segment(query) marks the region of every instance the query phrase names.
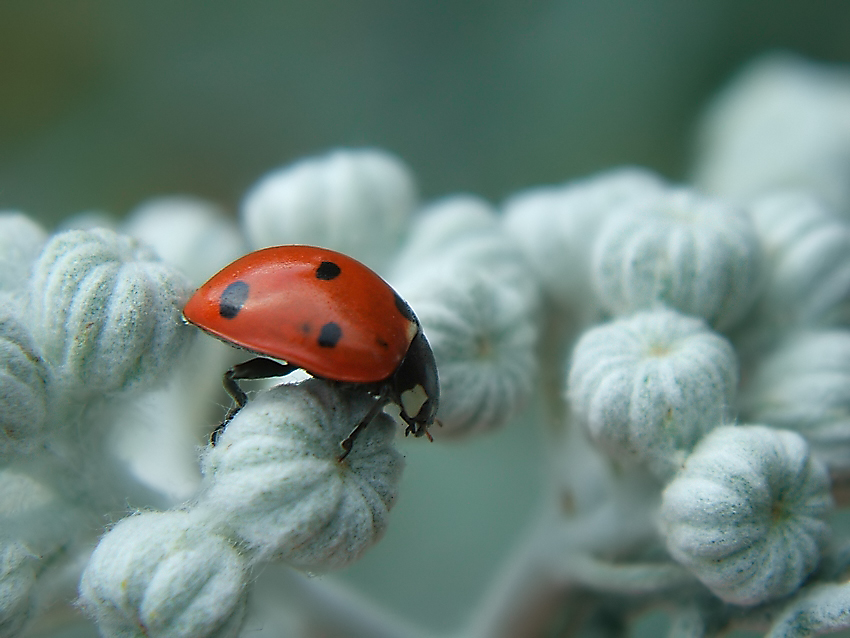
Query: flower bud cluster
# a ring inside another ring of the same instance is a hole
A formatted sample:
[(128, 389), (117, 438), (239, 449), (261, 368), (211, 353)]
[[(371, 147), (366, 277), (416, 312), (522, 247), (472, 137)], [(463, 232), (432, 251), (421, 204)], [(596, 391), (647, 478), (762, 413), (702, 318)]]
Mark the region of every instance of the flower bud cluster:
[[(108, 636), (139, 630), (151, 635), (225, 636), (237, 630), (244, 614), (247, 569), (271, 560), (315, 573), (340, 568), (355, 561), (384, 534), (398, 491), (404, 460), (392, 444), (399, 427), (389, 415), (380, 413), (359, 435), (351, 451), (341, 460), (341, 444), (375, 400), (360, 390), (319, 378), (261, 390), (239, 411), (201, 456), (201, 487), (188, 506), (164, 514), (144, 512), (122, 522), (104, 536), (83, 575), (80, 604)], [(382, 151), (338, 151), (284, 168), (263, 179), (246, 197), (241, 217), (249, 245), (307, 242), (344, 251), (388, 273), (417, 314), (438, 361), (442, 392), (437, 438), (487, 430), (506, 424), (532, 394), (536, 369), (538, 289), (525, 262), (490, 205), (475, 197), (459, 196), (422, 208), (407, 228), (416, 199), (412, 179), (402, 163)], [(233, 234), (208, 206), (185, 199), (166, 199), (147, 204), (136, 211), (125, 227), (199, 282), (214, 265), (191, 257), (206, 240), (227, 250), (235, 244)], [(223, 603), (216, 608), (206, 590), (220, 591)], [(121, 281), (120, 269), (97, 277)], [(409, 233), (411, 240), (399, 251), (402, 234)], [(95, 350), (91, 359), (102, 360), (107, 353)], [(198, 561), (205, 551), (211, 557), (206, 565)]]
[[(732, 106), (716, 106), (700, 179), (722, 193), (759, 197), (732, 199), (672, 184), (644, 169), (630, 168), (514, 195), (499, 209), (474, 195), (458, 195), (420, 206), (413, 177), (400, 160), (379, 150), (339, 150), (274, 171), (259, 181), (242, 202), (241, 231), (212, 206), (186, 197), (156, 200), (137, 209), (120, 233), (98, 228), (48, 235), (19, 213), (0, 214), (0, 264), (0, 294), (9, 301), (0, 317), (0, 391), (8, 407), (0, 421), (0, 621), (0, 635), (19, 635), (38, 608), (51, 568), (79, 549), (86, 530), (103, 514), (117, 518), (116, 494), (132, 494), (135, 511), (104, 534), (83, 571), (78, 602), (104, 635), (235, 637), (243, 631), (255, 571), (272, 560), (312, 574), (352, 565), (385, 534), (399, 492), (404, 459), (395, 446), (398, 421), (382, 411), (361, 431), (347, 455), (339, 445), (372, 407), (376, 398), (359, 386), (314, 377), (257, 391), (200, 453), (196, 490), (181, 505), (156, 500), (143, 473), (121, 466), (157, 446), (116, 445), (133, 409), (190, 433), (217, 422), (222, 415), (199, 412), (219, 400), (212, 392), (229, 360), (207, 344), (188, 350), (194, 331), (179, 315), (191, 288), (248, 248), (285, 243), (310, 243), (349, 253), (384, 275), (413, 308), (435, 356), (442, 392), (433, 437), (439, 442), (488, 433), (513, 421), (527, 432), (534, 418), (544, 419), (560, 508), (548, 514), (534, 566), (593, 604), (596, 618), (624, 615), (662, 601), (676, 607), (674, 631), (704, 636), (742, 618), (788, 619), (794, 610), (823, 607), (818, 626), (841, 627), (838, 577), (850, 563), (834, 542), (832, 480), (850, 476), (848, 406), (850, 402), (850, 225), (833, 208), (842, 201), (828, 181), (810, 180), (812, 167), (838, 164), (845, 147), (842, 119), (828, 107), (836, 144), (809, 152), (805, 170), (766, 168), (748, 184), (728, 184), (712, 163), (731, 164), (748, 117), (724, 123)], [(819, 192), (760, 192), (792, 175)], [(173, 385), (145, 398), (140, 394), (172, 377)], [(522, 411), (536, 397), (542, 409)]]
[(531, 396), (537, 373), (536, 349), (540, 327), (538, 317), (539, 297), (538, 288), (529, 268), (489, 205), (474, 196), (459, 196), (440, 201), (422, 211), (413, 227), (412, 238), (400, 255), (393, 279), (399, 291), (414, 308), (435, 355), (440, 378), (441, 394), (438, 417), (443, 427), (433, 432), (436, 437), (458, 437), (499, 428), (515, 416)]
[(169, 370), (194, 337), (180, 319), (180, 308), (190, 289), (184, 277), (135, 240), (106, 229), (62, 231), (51, 236), (19, 212), (0, 215), (0, 260), (3, 264), (0, 291), (4, 303), (0, 319), (0, 395), (3, 405), (0, 428), (0, 627), (4, 636), (16, 636), (49, 600), (38, 592), (55, 590), (51, 583), (84, 547), (94, 519), (127, 499), (131, 478), (111, 453), (108, 433), (109, 404), (122, 399), (128, 402), (142, 391), (162, 384)]
[[(640, 187), (618, 195), (614, 186), (630, 173), (607, 174), (555, 188), (541, 189), (508, 200), (505, 218), (561, 323), (580, 318), (588, 324), (574, 340), (559, 345), (557, 330), (545, 335), (547, 350), (568, 352), (563, 379), (569, 429), (562, 437), (573, 449), (592, 444), (597, 454), (555, 451), (589, 473), (556, 470), (568, 513), (563, 524), (566, 552), (562, 568), (567, 577), (594, 589), (622, 593), (627, 586), (636, 594), (658, 586), (679, 587), (682, 569), (724, 603), (749, 609), (794, 597), (810, 582), (827, 580), (846, 568), (846, 559), (832, 556), (834, 490), (850, 477), (848, 398), (850, 383), (850, 223), (829, 204), (850, 202), (804, 178), (803, 172), (827, 165), (843, 171), (850, 146), (850, 120), (835, 105), (850, 104), (850, 81), (824, 76), (800, 80), (833, 92), (829, 116), (818, 123), (824, 127), (823, 144), (806, 157), (776, 157), (777, 161), (802, 161), (798, 181), (784, 179), (790, 174), (757, 163), (742, 145), (768, 129), (793, 111), (776, 103), (775, 121), (764, 123), (759, 108), (746, 113), (739, 94), (712, 112), (713, 152), (706, 152), (700, 178), (724, 193), (759, 195), (734, 201), (643, 176)], [(632, 512), (623, 500), (624, 480), (643, 487), (638, 501), (655, 511), (657, 530), (651, 540), (622, 523)], [(753, 71), (737, 90), (782, 91), (777, 79), (789, 70), (776, 61)], [(721, 612), (696, 602), (696, 624), (720, 626), (747, 611)], [(658, 553), (661, 544), (667, 559), (654, 570), (638, 571), (630, 563)], [(609, 202), (591, 217), (588, 193), (611, 186)], [(717, 175), (731, 167), (754, 183), (734, 185)], [(825, 599), (836, 594), (828, 583), (810, 591), (823, 592), (825, 609), (839, 604)], [(609, 538), (602, 525), (623, 525), (621, 538)], [(809, 190), (760, 190), (779, 183), (804, 186)], [(846, 627), (839, 618), (819, 616), (824, 627)], [(797, 604), (811, 606), (819, 597), (809, 592)], [(598, 481), (592, 488), (578, 483), (585, 478)], [(757, 169), (746, 173), (743, 157)], [(632, 546), (623, 545), (627, 527)], [(766, 137), (759, 153), (771, 147)]]
[[(659, 189), (611, 210), (588, 239), (593, 248), (586, 252), (587, 289), (612, 318), (584, 331), (572, 346), (568, 361), (565, 392), (573, 428), (577, 426), (610, 461), (636, 477), (646, 470), (656, 478), (661, 495), (658, 536), (669, 556), (725, 602), (748, 607), (783, 598), (797, 591), (818, 568), (832, 538), (828, 518), (833, 506), (827, 469), (846, 468), (842, 414), (843, 341), (850, 333), (841, 326), (850, 289), (844, 284), (841, 243), (846, 224), (814, 207), (811, 198), (794, 194), (737, 207), (677, 188)], [(572, 557), (567, 562), (578, 578), (591, 582), (608, 582), (594, 559)], [(580, 511), (588, 526), (618, 499), (606, 490), (622, 491), (615, 481), (602, 491), (602, 503)], [(785, 227), (765, 217), (768, 207), (812, 222)], [(749, 355), (747, 384), (740, 399), (738, 346)], [(832, 332), (814, 332), (771, 350), (777, 339), (819, 326), (832, 327)], [(797, 303), (778, 318), (779, 298)], [(758, 425), (736, 425), (739, 413)], [(581, 529), (585, 525), (573, 520), (566, 529)], [(753, 349), (754, 334), (764, 342)]]

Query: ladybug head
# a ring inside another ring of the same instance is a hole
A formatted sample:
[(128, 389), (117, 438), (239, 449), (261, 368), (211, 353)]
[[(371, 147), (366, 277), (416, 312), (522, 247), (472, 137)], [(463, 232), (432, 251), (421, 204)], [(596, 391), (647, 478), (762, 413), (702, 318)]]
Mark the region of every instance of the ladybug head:
[(434, 423), (438, 407), (440, 390), (437, 369), (434, 356), (429, 343), (420, 329), (412, 341), (403, 360), (390, 379), (390, 390), (393, 402), (401, 408), (400, 416), (407, 424), (406, 434), (412, 434), (417, 437), (426, 436), (432, 438), (427, 428)]

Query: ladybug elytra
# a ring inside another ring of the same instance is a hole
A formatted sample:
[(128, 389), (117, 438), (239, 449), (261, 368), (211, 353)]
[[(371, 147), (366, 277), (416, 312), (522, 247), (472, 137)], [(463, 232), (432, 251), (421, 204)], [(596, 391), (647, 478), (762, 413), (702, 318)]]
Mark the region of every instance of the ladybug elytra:
[(227, 343), (261, 355), (229, 369), (224, 375), (224, 385), (234, 402), (212, 439), (247, 401), (247, 394), (238, 386), (238, 380), (284, 376), (299, 368), (315, 377), (350, 384), (375, 397), (371, 408), (341, 444), (340, 461), (347, 456), (356, 437), (388, 402), (398, 405), (408, 434), (431, 437), (428, 427), (434, 423), (439, 400), (439, 382), (433, 353), (410, 306), (378, 275), (357, 260), (329, 249), (300, 245), (285, 245), (258, 250), (232, 262), (198, 289), (183, 308), (184, 319)]

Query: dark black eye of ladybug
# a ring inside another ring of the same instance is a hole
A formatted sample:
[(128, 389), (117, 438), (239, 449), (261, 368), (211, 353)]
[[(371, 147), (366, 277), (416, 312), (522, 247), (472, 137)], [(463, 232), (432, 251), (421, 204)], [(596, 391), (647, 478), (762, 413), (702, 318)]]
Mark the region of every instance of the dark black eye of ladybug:
[(316, 278), (320, 280), (331, 280), (337, 277), (341, 273), (341, 269), (336, 263), (329, 261), (322, 261), (316, 271)]
[(223, 291), (219, 300), (219, 313), (222, 318), (229, 319), (233, 319), (238, 315), (247, 299), (249, 292), (249, 287), (247, 283), (241, 280), (237, 280), (228, 285)]

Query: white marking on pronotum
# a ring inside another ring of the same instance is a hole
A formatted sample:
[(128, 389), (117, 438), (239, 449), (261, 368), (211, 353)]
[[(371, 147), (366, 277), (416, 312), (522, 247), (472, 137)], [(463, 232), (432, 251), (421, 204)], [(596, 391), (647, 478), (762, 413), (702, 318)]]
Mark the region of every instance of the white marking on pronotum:
[(419, 327), (417, 323), (413, 321), (408, 321), (407, 332), (408, 341), (411, 343), (418, 333)]
[(413, 388), (402, 392), (401, 397), (402, 408), (406, 414), (412, 417), (416, 416), (419, 412), (424, 404), (428, 399), (426, 392), (422, 385), (418, 384)]

